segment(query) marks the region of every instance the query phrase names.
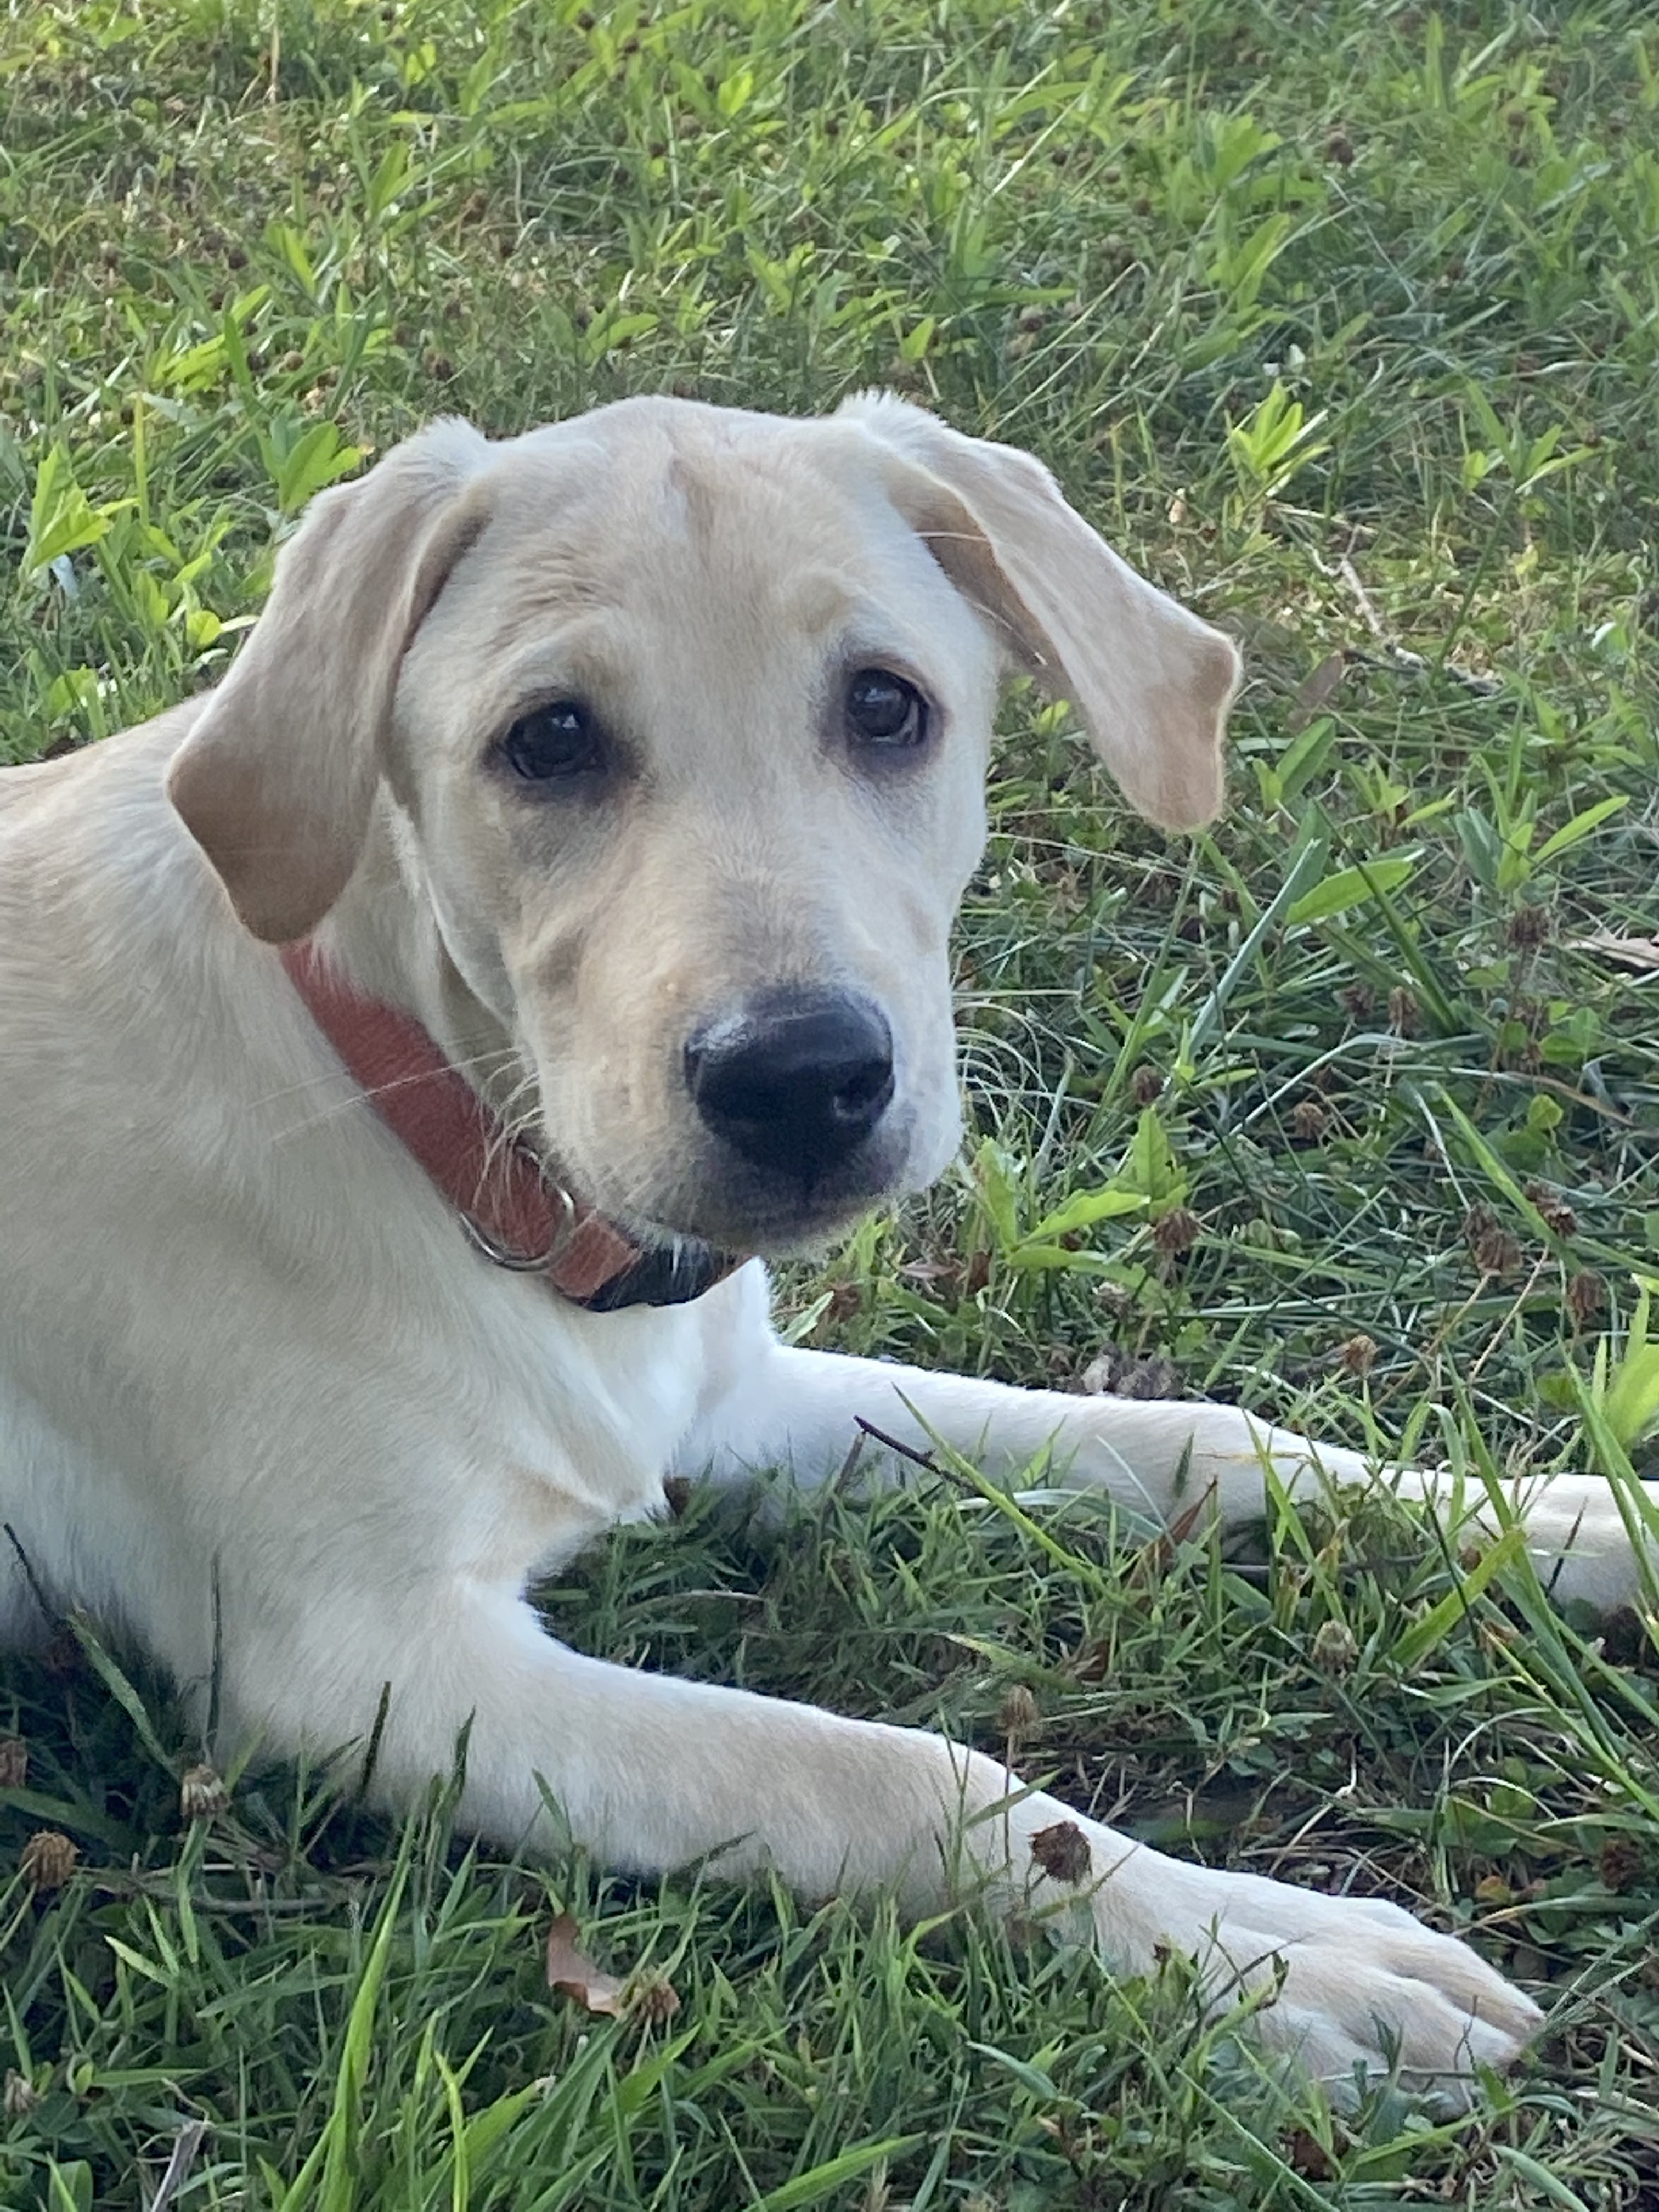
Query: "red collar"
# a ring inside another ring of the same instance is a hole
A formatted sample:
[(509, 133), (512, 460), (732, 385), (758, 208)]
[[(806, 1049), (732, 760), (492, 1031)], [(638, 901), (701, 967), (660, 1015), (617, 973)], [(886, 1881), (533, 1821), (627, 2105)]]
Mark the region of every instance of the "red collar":
[(423, 1028), (410, 1015), (356, 991), (326, 966), (307, 939), (279, 947), (283, 965), (310, 1014), (375, 1111), (455, 1210), (474, 1244), (495, 1264), (515, 1272), (543, 1274), (554, 1289), (574, 1303), (604, 1311), (634, 1304), (673, 1304), (700, 1295), (738, 1264), (693, 1240), (680, 1240), (670, 1249), (647, 1249), (556, 1182), (526, 1147), (505, 1141), (500, 1123)]

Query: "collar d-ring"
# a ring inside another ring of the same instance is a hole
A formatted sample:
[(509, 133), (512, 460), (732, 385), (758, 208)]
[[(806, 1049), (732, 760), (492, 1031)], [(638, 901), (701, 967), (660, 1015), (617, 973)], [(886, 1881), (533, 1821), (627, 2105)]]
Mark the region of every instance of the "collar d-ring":
[(570, 1245), (578, 1224), (575, 1200), (563, 1186), (552, 1182), (543, 1173), (541, 1179), (556, 1219), (545, 1250), (526, 1254), (509, 1246), (487, 1231), (473, 1213), (459, 1208), (457, 1215), (471, 1243), (493, 1264), (508, 1273), (545, 1273), (556, 1264)]

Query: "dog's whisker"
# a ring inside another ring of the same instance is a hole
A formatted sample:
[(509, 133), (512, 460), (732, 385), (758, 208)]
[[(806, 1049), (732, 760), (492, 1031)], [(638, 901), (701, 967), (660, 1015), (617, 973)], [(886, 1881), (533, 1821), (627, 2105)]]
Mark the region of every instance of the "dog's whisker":
[[(322, 1089), (338, 1082), (343, 1070), (332, 1067), (306, 1077), (289, 1085), (259, 1093), (249, 1102), (257, 1108), (276, 1103), (307, 1091)], [(482, 1072), (486, 1077), (497, 1071), (490, 1064), (508, 1065), (519, 1058), (519, 1048), (512, 1045), (483, 1048), (477, 1053), (446, 1063), (462, 1075)], [(423, 1071), (376, 1086), (361, 1086), (358, 1095), (378, 1095), (428, 1079)]]
[(502, 1102), (492, 1121), (475, 1192), (475, 1203), (482, 1203), (492, 1177), (499, 1175), (515, 1152), (526, 1151), (541, 1164), (548, 1164), (543, 1135), (538, 1079), (533, 1069), (526, 1069)]
[[(378, 1084), (356, 1087), (349, 1094), (303, 1117), (283, 1133), (284, 1139), (325, 1125), (355, 1111), (362, 1101), (391, 1097), (406, 1089), (416, 1087), (430, 1079), (422, 1072)], [(477, 1065), (477, 1061), (454, 1063), (460, 1071)], [(269, 1094), (270, 1099), (293, 1095), (292, 1092)], [(295, 1092), (315, 1086), (306, 1085), (294, 1086)], [(261, 1099), (260, 1103), (269, 1103), (269, 1099)]]

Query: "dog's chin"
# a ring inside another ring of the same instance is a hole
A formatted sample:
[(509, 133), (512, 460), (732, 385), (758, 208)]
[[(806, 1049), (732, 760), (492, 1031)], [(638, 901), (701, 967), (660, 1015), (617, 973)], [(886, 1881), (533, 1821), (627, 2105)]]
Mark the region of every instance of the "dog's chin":
[(643, 1245), (664, 1247), (693, 1240), (724, 1254), (780, 1261), (815, 1256), (851, 1231), (862, 1219), (924, 1187), (933, 1176), (917, 1175), (908, 1147), (896, 1147), (865, 1162), (849, 1162), (834, 1175), (806, 1184), (793, 1177), (768, 1175), (720, 1162), (694, 1182), (687, 1178), (638, 1204), (615, 1209), (611, 1218)]
[(714, 1202), (669, 1208), (644, 1216), (615, 1216), (635, 1240), (647, 1247), (665, 1248), (696, 1242), (726, 1255), (780, 1261), (817, 1256), (854, 1228), (861, 1219), (905, 1194), (899, 1187), (879, 1185), (860, 1193), (759, 1206)]
[(955, 1120), (910, 1114), (891, 1117), (869, 1142), (831, 1170), (809, 1178), (757, 1166), (722, 1144), (690, 1146), (673, 1169), (653, 1182), (618, 1176), (613, 1184), (602, 1161), (572, 1164), (580, 1194), (645, 1249), (664, 1249), (694, 1243), (724, 1255), (782, 1261), (816, 1256), (850, 1232), (862, 1219), (927, 1188), (948, 1165), (961, 1136)]
[(860, 1200), (767, 1218), (752, 1219), (736, 1233), (737, 1241), (716, 1240), (723, 1249), (739, 1251), (774, 1261), (818, 1257), (848, 1234), (870, 1214), (895, 1200), (901, 1194), (895, 1190), (878, 1190)]

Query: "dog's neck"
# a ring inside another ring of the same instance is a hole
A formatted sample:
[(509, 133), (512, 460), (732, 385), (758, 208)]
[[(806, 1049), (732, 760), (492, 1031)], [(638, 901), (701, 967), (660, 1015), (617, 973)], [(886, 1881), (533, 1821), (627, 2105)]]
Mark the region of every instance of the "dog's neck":
[(386, 805), (345, 893), (307, 939), (283, 948), (283, 966), (315, 1021), (378, 1113), (449, 1201), (480, 1250), (498, 1266), (542, 1277), (563, 1297), (596, 1310), (682, 1303), (711, 1287), (738, 1263), (691, 1239), (647, 1248), (568, 1188), (545, 1145), (515, 1137), (496, 1110), (533, 1071), (511, 1030), (469, 988), (447, 945), (405, 826)]
[(472, 1075), (497, 1067), (506, 1072), (499, 1082), (475, 1081), (482, 1097), (498, 1102), (526, 1073), (512, 1027), (468, 986), (446, 943), (409, 824), (384, 791), (375, 806), (357, 866), (340, 898), (311, 933), (311, 941), (331, 968), (360, 992), (412, 1018), (441, 1048), (450, 1063)]

